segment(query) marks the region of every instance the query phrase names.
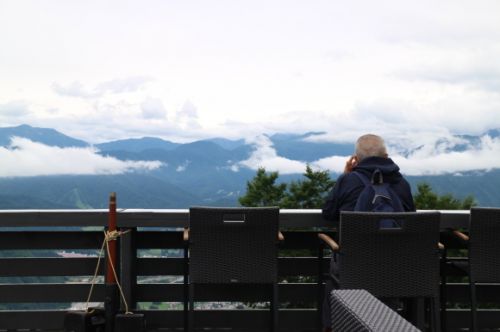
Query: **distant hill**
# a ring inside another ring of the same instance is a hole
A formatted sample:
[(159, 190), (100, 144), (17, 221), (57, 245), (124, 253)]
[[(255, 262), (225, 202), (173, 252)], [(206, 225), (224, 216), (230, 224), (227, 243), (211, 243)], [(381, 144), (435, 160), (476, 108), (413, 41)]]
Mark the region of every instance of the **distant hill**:
[[(71, 176), (50, 176), (7, 178), (0, 178), (0, 209), (56, 208), (106, 208), (108, 192), (118, 192), (119, 206), (130, 208), (185, 208), (191, 205), (213, 205), (236, 206), (238, 197), (245, 192), (247, 182), (255, 176), (255, 170), (243, 167), (233, 168), (238, 162), (248, 159), (255, 147), (242, 140), (230, 140), (222, 138), (207, 139), (184, 144), (171, 142), (153, 137), (145, 137), (108, 142), (96, 145), (102, 155), (124, 160), (158, 160), (164, 164), (157, 169), (146, 172), (130, 172), (119, 175)], [(419, 182), (428, 182), (438, 194), (451, 193), (458, 197), (473, 195), (481, 206), (500, 206), (500, 170), (465, 172), (459, 175), (419, 176), (407, 177), (415, 192)], [(280, 133), (268, 136), (279, 156), (295, 160), (310, 162), (334, 155), (347, 156), (353, 153), (353, 144), (320, 142), (314, 140), (320, 131), (301, 134)], [(67, 147), (88, 147), (89, 143), (69, 137), (52, 129), (23, 125), (16, 127), (0, 128), (0, 145), (7, 147), (12, 136), (24, 137), (50, 146)], [(480, 144), (482, 136), (458, 135), (451, 140), (445, 138), (435, 141), (435, 151), (465, 151)], [(280, 175), (280, 182), (299, 179), (301, 174)], [(491, 130), (486, 133), (492, 137), (500, 137), (500, 130)], [(403, 151), (408, 155), (422, 148)], [(331, 174), (335, 179), (337, 174)]]
[(485, 172), (467, 172), (460, 175), (419, 176), (411, 176), (407, 178), (414, 191), (416, 191), (418, 183), (425, 182), (430, 184), (435, 192), (439, 194), (445, 194), (450, 193), (459, 198), (463, 198), (470, 195), (474, 197), (480, 206), (500, 207), (500, 169)]
[(7, 209), (66, 209), (75, 208), (75, 205), (71, 204), (70, 205), (58, 204), (48, 200), (43, 199), (39, 197), (26, 195), (18, 195), (0, 194), (0, 209), (4, 210)]
[(49, 146), (66, 147), (85, 147), (90, 145), (87, 142), (69, 137), (53, 129), (47, 128), (38, 128), (27, 125), (21, 125), (16, 127), (8, 127), (0, 128), (0, 146), (8, 146), (11, 142), (11, 138), (15, 136), (29, 139), (32, 141), (42, 143)]
[(223, 138), (214, 138), (206, 140), (212, 142), (227, 150), (233, 150), (240, 147), (245, 145), (245, 140), (243, 139), (235, 140), (231, 140)]
[(144, 138), (129, 139), (113, 141), (95, 145), (99, 150), (104, 151), (116, 151), (137, 152), (155, 149), (168, 151), (173, 149), (179, 146), (181, 144), (168, 141), (153, 137), (142, 137)]
[(319, 142), (307, 140), (314, 136), (322, 133), (313, 132), (301, 135), (291, 134), (277, 134), (270, 136), (270, 138), (278, 154), (283, 157), (296, 160), (311, 162), (334, 155), (339, 155), (348, 156), (353, 154), (353, 143), (341, 143)]
[[(0, 179), (0, 184), (2, 208), (106, 208), (109, 192), (117, 192), (120, 207), (135, 208), (184, 208), (192, 204), (200, 203), (201, 199), (172, 184), (154, 177), (135, 174), (128, 174), (124, 175), (94, 176), (50, 176)], [(46, 206), (42, 205), (45, 200)], [(12, 207), (7, 205), (12, 203)]]

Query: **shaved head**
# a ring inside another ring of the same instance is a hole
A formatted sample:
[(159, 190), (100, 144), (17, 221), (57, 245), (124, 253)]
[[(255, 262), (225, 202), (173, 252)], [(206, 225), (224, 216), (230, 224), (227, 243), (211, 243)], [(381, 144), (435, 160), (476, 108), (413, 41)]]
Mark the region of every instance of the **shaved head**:
[(384, 140), (379, 136), (372, 134), (367, 134), (358, 138), (355, 147), (355, 154), (359, 161), (360, 161), (368, 157), (382, 157), (386, 158), (388, 156)]

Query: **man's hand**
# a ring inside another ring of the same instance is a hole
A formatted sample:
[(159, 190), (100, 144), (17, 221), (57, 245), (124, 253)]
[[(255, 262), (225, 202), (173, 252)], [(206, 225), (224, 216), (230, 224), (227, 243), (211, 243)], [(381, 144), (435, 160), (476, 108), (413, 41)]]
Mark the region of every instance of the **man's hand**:
[(358, 160), (356, 156), (351, 156), (347, 161), (344, 169), (344, 173), (348, 173), (352, 172), (353, 168), (358, 165)]

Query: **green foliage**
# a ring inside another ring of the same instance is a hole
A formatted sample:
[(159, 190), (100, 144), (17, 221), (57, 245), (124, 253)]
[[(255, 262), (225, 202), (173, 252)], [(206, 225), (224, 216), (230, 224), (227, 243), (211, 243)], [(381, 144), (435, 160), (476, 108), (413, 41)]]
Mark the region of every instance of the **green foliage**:
[(334, 182), (330, 177), (327, 171), (313, 171), (308, 164), (306, 171), (303, 175), (306, 179), (302, 181), (292, 181), (289, 185), (288, 193), (285, 196), (281, 207), (286, 208), (292, 208), (307, 209), (320, 208), (324, 205), (326, 193), (333, 187)]
[(287, 184), (283, 183), (276, 185), (276, 181), (279, 176), (279, 172), (266, 173), (265, 168), (259, 168), (256, 175), (252, 180), (247, 182), (247, 193), (239, 198), (239, 203), (243, 206), (280, 206), (281, 203), (284, 197)]
[(305, 180), (293, 181), (288, 184), (286, 183), (276, 184), (276, 181), (279, 176), (279, 172), (274, 172), (266, 173), (265, 168), (259, 168), (256, 175), (252, 180), (247, 182), (247, 192), (238, 199), (242, 206), (278, 206), (282, 208), (293, 208), (297, 209), (314, 208), (322, 208), (328, 191), (334, 186), (334, 181), (330, 179), (328, 171), (313, 171), (311, 167), (307, 166), (304, 174)]
[(450, 194), (439, 195), (433, 192), (431, 186), (425, 182), (423, 183), (419, 183), (417, 187), (418, 191), (414, 198), (416, 209), (431, 210), (437, 209), (444, 210), (467, 210), (476, 205), (474, 197), (468, 196), (461, 200), (457, 198)]

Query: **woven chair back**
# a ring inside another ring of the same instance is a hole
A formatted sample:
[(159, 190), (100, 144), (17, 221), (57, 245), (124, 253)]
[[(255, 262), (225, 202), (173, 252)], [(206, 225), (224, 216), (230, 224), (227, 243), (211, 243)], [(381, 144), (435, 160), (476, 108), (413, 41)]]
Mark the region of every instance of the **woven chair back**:
[(470, 228), (469, 259), (471, 278), (474, 282), (483, 282), (500, 283), (500, 208), (471, 208)]
[(229, 208), (191, 207), (189, 225), (190, 230), (189, 273), (191, 283), (206, 284), (226, 284), (239, 283), (256, 284), (273, 283), (277, 282), (277, 269), (279, 217), (279, 208), (275, 207), (267, 208)]
[[(439, 252), (438, 248), (440, 212), (377, 213), (369, 212), (342, 212), (340, 226), (340, 260), (339, 269), (341, 289), (364, 289), (378, 297), (432, 297), (437, 298), (439, 294)], [(379, 225), (387, 225), (387, 220), (393, 220), (399, 227), (384, 228)]]

